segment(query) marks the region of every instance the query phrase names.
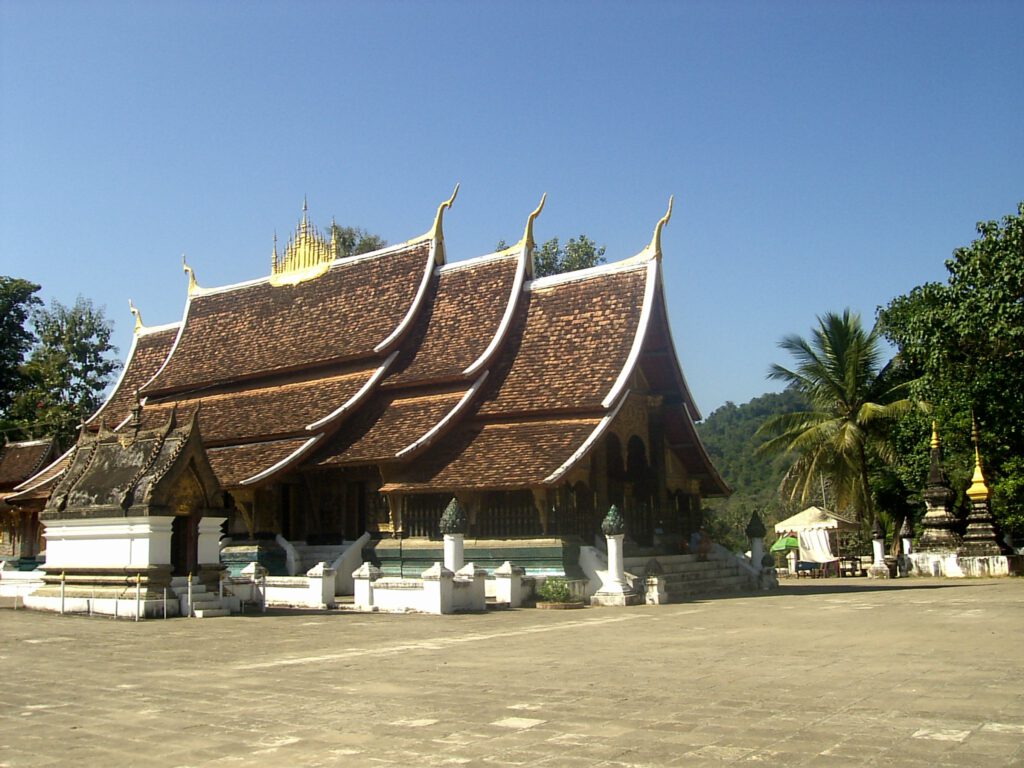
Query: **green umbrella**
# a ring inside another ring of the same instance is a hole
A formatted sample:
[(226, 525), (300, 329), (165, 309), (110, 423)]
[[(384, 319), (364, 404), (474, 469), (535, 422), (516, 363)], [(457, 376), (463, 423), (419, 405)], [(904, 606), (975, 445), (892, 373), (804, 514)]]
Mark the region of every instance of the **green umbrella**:
[(796, 536), (785, 536), (779, 538), (770, 548), (770, 552), (779, 552), (794, 548), (799, 548), (799, 542)]

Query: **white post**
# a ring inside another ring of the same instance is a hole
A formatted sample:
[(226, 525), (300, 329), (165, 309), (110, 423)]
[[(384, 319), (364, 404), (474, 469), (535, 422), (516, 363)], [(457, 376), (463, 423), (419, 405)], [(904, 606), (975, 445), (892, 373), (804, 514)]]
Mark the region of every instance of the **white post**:
[(456, 533), (450, 534), (446, 533), (443, 537), (444, 545), (444, 567), (451, 571), (456, 572), (460, 570), (464, 567), (464, 534), (460, 533)]
[(381, 576), (381, 571), (369, 562), (364, 562), (360, 567), (352, 573), (354, 585), (354, 603), (357, 609), (367, 611), (374, 610), (373, 582)]
[(60, 613), (62, 616), (65, 612), (65, 586), (66, 574), (62, 571), (61, 575), (60, 584)]
[(261, 578), (261, 588), (262, 610), (263, 613), (266, 613), (267, 609), (267, 600), (266, 571), (264, 571)]
[(786, 557), (787, 559), (788, 569), (789, 575), (795, 577), (797, 574), (798, 552), (799, 551), (791, 549), (787, 553)]
[(193, 599), (192, 586), (192, 574), (190, 573), (187, 580), (187, 595), (188, 613), (188, 617), (193, 617), (192, 603)]
[(751, 565), (759, 572), (763, 569), (762, 562), (764, 554), (763, 538), (756, 537), (751, 539)]
[(137, 623), (140, 619), (141, 599), (141, 573), (137, 573), (136, 577), (135, 594), (136, 609), (135, 616), (135, 620)]
[(519, 608), (522, 604), (522, 579), (526, 571), (521, 567), (512, 565), (510, 561), (505, 561), (494, 573), (496, 584), (496, 603), (506, 603), (512, 608)]
[(880, 566), (884, 565), (884, 539), (872, 539), (873, 555), (873, 564), (876, 566)]
[(335, 571), (322, 561), (305, 573), (308, 579), (309, 589), (308, 597), (311, 603), (323, 608), (330, 608), (335, 606), (335, 591), (334, 587), (335, 577)]
[(163, 617), (166, 621), (167, 617), (167, 590), (166, 586), (163, 590)]
[(608, 563), (608, 572), (610, 581), (621, 585), (625, 579), (623, 549), (624, 534), (606, 536), (607, 543)]

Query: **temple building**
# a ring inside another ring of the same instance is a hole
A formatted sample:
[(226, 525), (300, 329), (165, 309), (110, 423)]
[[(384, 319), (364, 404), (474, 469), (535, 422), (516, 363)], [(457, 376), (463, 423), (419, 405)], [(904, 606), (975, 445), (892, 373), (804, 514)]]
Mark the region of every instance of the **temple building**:
[[(711, 464), (693, 423), (700, 418), (673, 346), (663, 284), (661, 234), (672, 209), (656, 224), (650, 243), (633, 257), (588, 269), (546, 277), (533, 276), (534, 224), (544, 202), (530, 215), (521, 241), (505, 250), (449, 264), (442, 222), (456, 195), (439, 206), (432, 227), (420, 237), (367, 254), (339, 258), (337, 244), (311, 225), (307, 211), (281, 253), (275, 241), (269, 276), (219, 288), (201, 287), (189, 265), (187, 297), (181, 322), (147, 328), (136, 310), (134, 341), (121, 377), (105, 404), (85, 423), (80, 444), (25, 487), (51, 494), (41, 518), (49, 533), (48, 573), (80, 566), (91, 538), (82, 530), (132, 518), (149, 542), (148, 565), (162, 561), (177, 573), (209, 566), (210, 517), (230, 542), (272, 545), (275, 537), (308, 544), (352, 541), (368, 531), (367, 557), (401, 573), (404, 563), (438, 560), (440, 515), (454, 495), (468, 510), (467, 549), (485, 547), (484, 560), (547, 558), (570, 571), (574, 548), (593, 543), (609, 505), (616, 504), (625, 518), (628, 546), (639, 552), (675, 552), (701, 521), (702, 499), (731, 492)], [(142, 500), (131, 484), (149, 476), (157, 491)], [(191, 458), (166, 453), (172, 437)], [(98, 471), (100, 460), (122, 467), (121, 474)], [(77, 545), (60, 538), (74, 526)], [(63, 561), (53, 559), (58, 538)]]
[(57, 446), (52, 437), (27, 441), (5, 442), (0, 448), (0, 559), (10, 562), (14, 567), (31, 568), (36, 564), (36, 558), (42, 546), (42, 530), (39, 524), (38, 514), (46, 498), (45, 494), (16, 506), (7, 502), (7, 498), (18, 494), (20, 486), (57, 458)]

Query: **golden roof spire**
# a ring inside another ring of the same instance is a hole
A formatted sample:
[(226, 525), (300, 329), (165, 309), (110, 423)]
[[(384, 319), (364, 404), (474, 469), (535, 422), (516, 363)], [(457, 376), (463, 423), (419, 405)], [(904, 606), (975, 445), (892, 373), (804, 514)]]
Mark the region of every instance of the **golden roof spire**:
[(435, 241), (435, 262), (440, 265), (445, 263), (445, 259), (446, 255), (444, 246), (443, 231), (443, 217), (444, 213), (447, 209), (451, 208), (457, 196), (460, 186), (457, 182), (449, 199), (442, 202), (438, 207), (433, 226), (430, 234), (430, 238)]
[(523, 238), (513, 248), (507, 250), (518, 250), (522, 249), (525, 253), (526, 277), (532, 279), (534, 270), (533, 257), (533, 253), (536, 245), (534, 237), (533, 228), (535, 219), (539, 216), (545, 206), (546, 198), (546, 191), (535, 209), (529, 216), (525, 228)]
[(199, 287), (192, 268), (187, 263), (185, 254), (183, 252), (182, 257), (183, 270), (188, 276), (188, 295), (191, 296), (199, 290)]
[(670, 221), (672, 213), (674, 201), (674, 194), (669, 199), (668, 208), (665, 214), (657, 223), (650, 243), (644, 251), (645, 256), (649, 258), (653, 257), (660, 260), (662, 256), (661, 241), (661, 236), (664, 226)]
[(339, 254), (339, 245), (337, 237), (337, 226), (335, 217), (332, 215), (331, 226), (331, 238), (330, 245), (332, 257), (337, 258)]
[(277, 270), (278, 263), (279, 259), (278, 252), (278, 247), (276, 229), (274, 230), (273, 237), (272, 264), (272, 270), (271, 274), (274, 274)]
[(975, 464), (972, 478), (972, 482), (966, 493), (973, 502), (980, 502), (987, 501), (990, 495), (982, 470), (981, 464), (979, 442), (979, 432), (976, 418), (972, 415), (972, 440), (974, 444), (975, 452)]
[(940, 442), (937, 424), (937, 421), (933, 420), (932, 427), (932, 434), (930, 448), (935, 449), (940, 447)]
[(128, 301), (130, 311), (134, 317), (135, 323), (134, 328), (134, 332), (138, 333), (144, 326), (142, 320), (140, 311), (135, 306), (131, 298)]
[(302, 217), (293, 237), (288, 240), (283, 256), (277, 256), (276, 239), (275, 233), (275, 257), (272, 262), (271, 285), (291, 285), (320, 276), (327, 271), (336, 257), (336, 248), (308, 220), (308, 201), (304, 196)]

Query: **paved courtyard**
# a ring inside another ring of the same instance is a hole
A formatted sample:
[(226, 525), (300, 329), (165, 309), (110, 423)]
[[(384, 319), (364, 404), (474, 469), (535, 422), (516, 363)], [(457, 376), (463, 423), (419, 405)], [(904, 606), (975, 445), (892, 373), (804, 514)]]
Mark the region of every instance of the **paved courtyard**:
[(0, 766), (441, 766), (445, 765), (648, 766), (746, 764), (836, 766), (1024, 766), (1024, 580), (961, 581), (844, 579), (786, 582), (779, 593), (656, 607), (562, 611), (522, 610), (447, 617), (306, 613), (133, 623), (0, 609)]

